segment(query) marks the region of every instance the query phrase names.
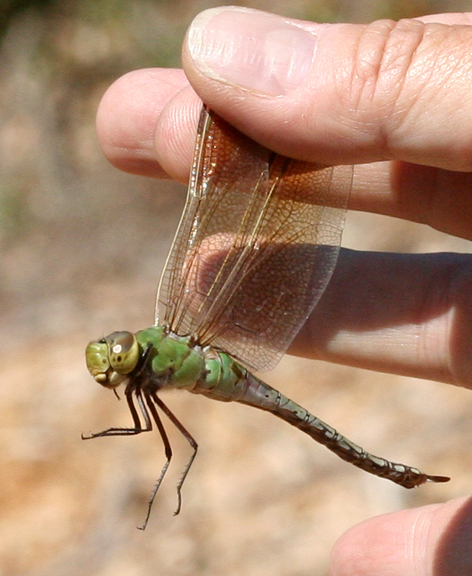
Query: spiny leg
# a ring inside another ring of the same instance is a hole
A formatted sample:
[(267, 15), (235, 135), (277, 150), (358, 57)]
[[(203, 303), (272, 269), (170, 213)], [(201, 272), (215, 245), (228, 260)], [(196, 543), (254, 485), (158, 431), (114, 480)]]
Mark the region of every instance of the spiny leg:
[(177, 485), (178, 504), (176, 509), (174, 512), (174, 516), (180, 513), (182, 502), (181, 490), (184, 483), (197, 454), (198, 449), (198, 445), (194, 438), (170, 410), (155, 393), (151, 394), (154, 401), (185, 438), (189, 443), (193, 450), (182, 475)]
[(154, 393), (151, 397), (145, 394), (145, 400), (162, 439), (164, 446), (166, 461), (156, 482), (149, 499), (147, 511), (145, 519), (142, 525), (137, 528), (141, 530), (145, 530), (149, 520), (154, 500), (166, 473), (173, 455), (171, 446), (167, 434), (157, 411), (153, 403), (153, 399), (161, 408), (162, 403)]
[(128, 386), (125, 392), (127, 403), (133, 420), (134, 428), (112, 427), (100, 432), (87, 435), (82, 434), (81, 439), (90, 439), (99, 437), (116, 436), (125, 436), (138, 434), (152, 430), (152, 425), (145, 405), (142, 400), (141, 394), (139, 388), (136, 392), (136, 397), (144, 422), (145, 426), (143, 427), (133, 400), (133, 387)]

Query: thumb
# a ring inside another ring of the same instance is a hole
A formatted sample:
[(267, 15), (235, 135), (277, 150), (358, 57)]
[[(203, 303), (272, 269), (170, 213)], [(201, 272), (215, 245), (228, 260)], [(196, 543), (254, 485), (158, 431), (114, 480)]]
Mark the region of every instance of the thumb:
[(472, 81), (472, 25), (459, 25), (470, 21), (468, 15), (444, 15), (444, 24), (440, 23), (442, 16), (434, 16), (435, 21), (403, 20), (398, 22), (383, 20), (368, 25), (322, 24), (292, 20), (271, 14), (241, 7), (223, 7), (204, 11), (195, 18), (186, 36), (183, 54), (184, 69), (193, 87), (206, 104), (246, 134), (276, 152), (296, 158), (333, 164), (370, 162), (395, 159), (453, 170), (467, 171), (472, 169), (471, 139), (472, 95), (470, 88)]
[(470, 545), (472, 510), (472, 498), (463, 497), (445, 503), (426, 506), (419, 508), (395, 512), (371, 518), (348, 530), (336, 543), (331, 556), (330, 576), (403, 576), (407, 575), (424, 576), (469, 576), (472, 572), (472, 549)]

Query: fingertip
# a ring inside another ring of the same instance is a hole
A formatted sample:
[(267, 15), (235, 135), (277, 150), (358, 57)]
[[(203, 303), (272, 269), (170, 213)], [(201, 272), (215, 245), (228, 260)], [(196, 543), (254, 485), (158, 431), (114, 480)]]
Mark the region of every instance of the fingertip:
[(407, 574), (429, 574), (467, 576), (472, 573), (472, 550), (468, 544), (472, 535), (472, 498), (459, 498), (449, 502), (386, 514), (369, 519), (351, 528), (340, 537), (333, 548), (331, 556), (330, 576), (399, 576)]
[(132, 71), (119, 78), (109, 87), (103, 96), (97, 111), (96, 124), (97, 135), (103, 152), (111, 164), (124, 171), (147, 176), (162, 177), (167, 176), (157, 160), (154, 148), (154, 135), (159, 117), (166, 104), (174, 95), (188, 84), (182, 70), (153, 68)]
[(186, 87), (178, 93), (165, 105), (159, 117), (154, 135), (154, 146), (157, 161), (162, 168), (172, 179), (187, 184), (194, 151), (195, 141), (199, 115), (202, 107), (202, 101), (190, 87)]
[[(365, 576), (373, 574), (383, 574), (377, 570), (379, 562), (385, 561), (385, 546), (393, 546), (391, 537), (394, 530), (393, 526), (388, 520), (388, 514), (377, 517), (371, 518), (347, 530), (336, 542), (332, 550), (330, 560), (330, 576)], [(397, 562), (401, 554), (397, 553)]]

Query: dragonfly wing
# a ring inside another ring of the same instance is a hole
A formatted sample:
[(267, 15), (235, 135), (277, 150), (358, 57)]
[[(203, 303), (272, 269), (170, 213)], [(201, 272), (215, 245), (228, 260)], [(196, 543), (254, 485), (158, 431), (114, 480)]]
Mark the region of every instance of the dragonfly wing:
[(326, 167), (290, 159), (276, 154), (250, 140), (211, 112), (204, 110), (201, 117), (194, 164), (187, 203), (161, 283), (159, 299), (165, 310), (165, 321), (174, 332), (193, 336), (201, 343), (220, 347), (251, 369), (261, 370), (272, 368), (284, 353), (320, 298), (330, 278), (336, 262), (352, 179), (352, 167)]
[[(196, 327), (199, 305), (195, 302), (202, 299), (190, 285), (190, 276), (196, 277), (200, 258), (200, 247), (206, 238), (227, 232), (228, 236), (224, 245), (229, 251), (232, 243), (232, 235), (245, 211), (244, 200), (249, 198), (251, 194), (241, 195), (240, 202), (235, 204), (234, 192), (231, 190), (236, 186), (238, 190), (250, 190), (259, 177), (266, 181), (268, 151), (241, 134), (209, 110), (204, 106), (200, 116), (194, 157), (185, 207), (160, 281), (156, 309), (156, 324), (162, 323), (178, 334), (190, 335)], [(212, 297), (216, 294), (213, 289)]]

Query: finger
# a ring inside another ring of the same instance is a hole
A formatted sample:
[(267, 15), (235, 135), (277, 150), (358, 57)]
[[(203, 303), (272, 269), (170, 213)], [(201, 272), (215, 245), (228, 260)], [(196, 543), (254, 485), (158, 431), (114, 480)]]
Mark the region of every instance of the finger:
[(353, 184), (349, 209), (378, 213), (425, 224), (440, 231), (470, 240), (472, 239), (472, 173), (451, 171), (432, 167), (396, 161), (357, 165), (355, 168)]
[(446, 253), (414, 255), (349, 251), (343, 249), (333, 276), (320, 301), (289, 349), (289, 353), (309, 358), (315, 358), (379, 371), (418, 377), (472, 387), (472, 360), (470, 354), (470, 342), (472, 338), (472, 295), (470, 288), (472, 277), (472, 256)]
[(387, 514), (370, 519), (348, 530), (337, 542), (332, 552), (330, 571), (330, 576), (403, 576), (407, 575), (424, 576), (439, 575), (469, 576), (472, 572), (472, 549), (468, 543), (472, 537), (472, 498), (462, 498), (445, 503)]
[(197, 128), (199, 117), (202, 107), (202, 102), (190, 86), (187, 86), (172, 97), (164, 107), (158, 121), (154, 137), (154, 144), (156, 159), (169, 176), (180, 182), (187, 183), (194, 152)]
[(207, 10), (196, 17), (188, 31), (183, 52), (184, 69), (194, 89), (208, 105), (243, 132), (272, 150), (291, 157), (331, 164), (356, 163), (395, 159), (452, 170), (467, 171), (472, 169), (471, 129), (472, 98), (470, 88), (472, 77), (472, 26), (454, 26), (416, 20), (380, 21), (367, 25), (323, 25), (299, 21), (240, 7), (226, 7)]
[(186, 87), (188, 88), (188, 83), (182, 70), (169, 69), (165, 70), (156, 68), (130, 72), (114, 82), (104, 95), (98, 109), (96, 122), (98, 137), (104, 153), (111, 163), (122, 170), (132, 173), (162, 178), (169, 177), (157, 161), (154, 146), (154, 135), (159, 117), (164, 107), (173, 96)]

